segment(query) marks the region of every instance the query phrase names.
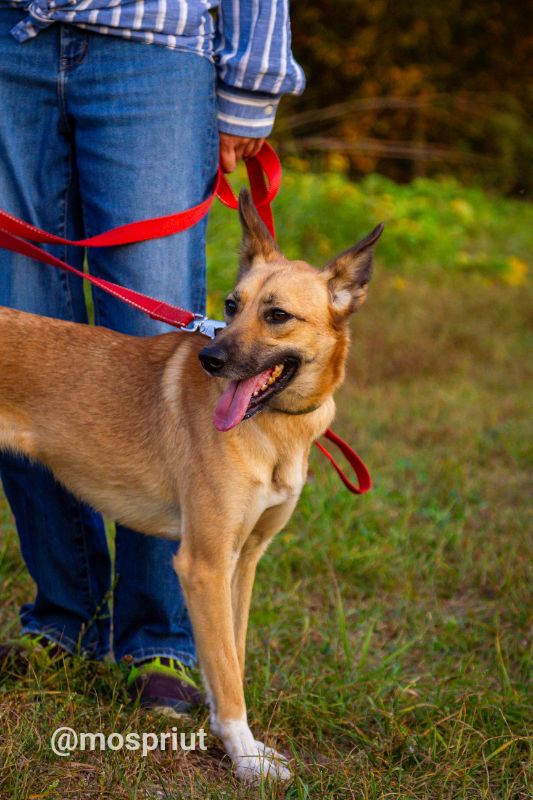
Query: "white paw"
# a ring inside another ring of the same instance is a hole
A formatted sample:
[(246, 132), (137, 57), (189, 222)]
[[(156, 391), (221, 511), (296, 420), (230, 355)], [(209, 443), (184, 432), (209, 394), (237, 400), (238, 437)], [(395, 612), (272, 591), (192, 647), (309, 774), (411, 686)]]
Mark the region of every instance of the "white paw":
[(288, 760), (285, 756), (274, 749), (265, 745), (264, 743), (258, 740), (255, 740), (255, 744), (260, 752), (264, 755), (284, 764), (288, 764)]
[(292, 778), (292, 774), (286, 765), (286, 759), (275, 751), (259, 742), (255, 742), (257, 752), (238, 756), (234, 761), (235, 771), (240, 780), (247, 783), (254, 784), (258, 784), (264, 779), (286, 782)]
[(220, 721), (214, 714), (211, 724), (213, 730), (222, 740), (226, 749), (232, 760), (237, 776), (246, 783), (260, 784), (261, 780), (266, 779), (286, 782), (291, 779), (292, 774), (286, 765), (287, 761), (283, 756), (254, 738), (247, 723), (246, 715), (239, 719)]

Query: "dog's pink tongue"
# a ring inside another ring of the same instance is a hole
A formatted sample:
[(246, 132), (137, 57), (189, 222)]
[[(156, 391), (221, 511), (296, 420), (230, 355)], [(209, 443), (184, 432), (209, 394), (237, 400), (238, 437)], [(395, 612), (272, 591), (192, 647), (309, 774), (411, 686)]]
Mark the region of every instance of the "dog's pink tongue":
[(270, 374), (272, 370), (270, 369), (250, 378), (240, 381), (231, 381), (217, 403), (215, 411), (214, 420), (215, 427), (220, 431), (227, 431), (234, 427), (241, 422), (245, 414), (254, 391), (262, 385), (264, 381)]

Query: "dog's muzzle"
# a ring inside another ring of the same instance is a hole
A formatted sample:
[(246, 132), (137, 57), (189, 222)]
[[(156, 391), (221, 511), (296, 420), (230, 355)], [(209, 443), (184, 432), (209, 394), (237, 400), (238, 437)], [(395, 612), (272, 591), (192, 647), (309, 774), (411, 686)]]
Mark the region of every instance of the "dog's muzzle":
[(199, 358), (203, 368), (211, 375), (215, 375), (221, 371), (227, 363), (229, 359), (229, 355), (227, 350), (220, 346), (213, 344), (202, 349), (199, 354)]

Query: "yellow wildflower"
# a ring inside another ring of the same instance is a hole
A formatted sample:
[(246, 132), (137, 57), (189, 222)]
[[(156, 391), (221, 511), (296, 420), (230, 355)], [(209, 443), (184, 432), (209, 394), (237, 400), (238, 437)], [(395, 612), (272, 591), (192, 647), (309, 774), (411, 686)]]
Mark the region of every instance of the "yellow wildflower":
[(515, 256), (509, 256), (506, 261), (507, 269), (503, 275), (503, 279), (508, 285), (515, 286), (519, 286), (525, 284), (526, 282), (528, 267), (527, 263), (523, 260)]

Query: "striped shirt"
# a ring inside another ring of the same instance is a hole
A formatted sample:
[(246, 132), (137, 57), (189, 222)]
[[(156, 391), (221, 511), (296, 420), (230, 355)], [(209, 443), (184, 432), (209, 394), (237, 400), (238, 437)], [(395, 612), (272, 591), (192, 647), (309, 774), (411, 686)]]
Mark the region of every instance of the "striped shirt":
[(11, 33), (22, 44), (55, 22), (63, 22), (96, 32), (196, 53), (213, 61), (218, 71), (218, 124), (221, 131), (239, 136), (264, 137), (270, 133), (280, 97), (285, 94), (300, 94), (306, 85), (303, 71), (292, 56), (288, 0), (0, 0), (0, 6), (25, 9), (29, 14), (12, 29)]

